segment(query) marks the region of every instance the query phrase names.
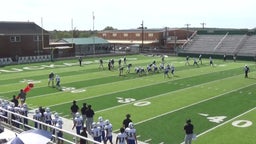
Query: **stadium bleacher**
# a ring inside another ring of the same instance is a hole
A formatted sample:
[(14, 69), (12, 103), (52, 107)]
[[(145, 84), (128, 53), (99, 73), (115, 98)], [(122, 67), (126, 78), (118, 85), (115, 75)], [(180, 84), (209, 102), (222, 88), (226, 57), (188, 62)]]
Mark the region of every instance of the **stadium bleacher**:
[(256, 35), (251, 35), (253, 36), (248, 36), (248, 38), (246, 39), (244, 44), (242, 48), (240, 50), (239, 48), (238, 55), (240, 55), (255, 56), (256, 54)]
[(248, 56), (255, 56), (256, 54), (256, 36), (254, 35), (249, 36), (247, 35), (231, 35), (227, 33), (226, 35), (196, 35), (184, 48), (182, 52), (185, 53), (191, 53), (212, 54), (221, 55), (225, 54), (229, 55)]

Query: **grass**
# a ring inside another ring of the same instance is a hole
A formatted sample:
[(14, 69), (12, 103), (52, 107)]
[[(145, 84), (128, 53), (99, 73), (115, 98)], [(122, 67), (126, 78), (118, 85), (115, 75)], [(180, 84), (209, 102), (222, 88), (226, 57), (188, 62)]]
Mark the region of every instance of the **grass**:
[[(235, 135), (239, 136), (239, 129), (247, 134), (246, 139), (240, 140), (240, 143), (248, 143), (252, 142), (253, 126), (248, 128), (252, 133), (246, 131), (241, 128), (236, 128), (237, 130), (232, 131), (235, 127), (226, 124), (222, 126), (215, 128), (217, 126), (227, 122), (237, 116), (255, 107), (256, 102), (255, 93), (255, 66), (253, 62), (240, 61), (236, 62), (229, 61), (225, 62), (221, 60), (214, 60), (215, 67), (209, 66), (208, 59), (203, 59), (204, 64), (197, 67), (192, 65), (185, 66), (185, 57), (165, 57), (166, 63), (174, 64), (176, 69), (174, 77), (168, 78), (164, 78), (163, 73), (151, 73), (146, 75), (138, 76), (132, 69), (131, 73), (120, 77), (116, 65), (115, 70), (111, 71), (98, 69), (98, 59), (94, 58), (84, 58), (85, 64), (79, 68), (77, 59), (69, 60), (57, 61), (53, 63), (41, 63), (22, 65), (7, 66), (0, 69), (0, 96), (5, 99), (11, 99), (13, 95), (18, 93), (20, 89), (25, 87), (27, 83), (19, 82), (26, 80), (33, 80), (41, 83), (35, 83), (35, 87), (27, 94), (27, 102), (30, 108), (34, 109), (40, 106), (46, 107), (50, 107), (52, 111), (58, 111), (62, 116), (70, 119), (70, 107), (73, 100), (77, 100), (79, 106), (82, 107), (82, 103), (91, 104), (96, 113), (95, 120), (101, 115), (105, 119), (109, 119), (113, 126), (115, 133), (121, 127), (122, 121), (127, 113), (130, 113), (136, 129), (139, 140), (154, 144), (161, 143), (175, 144), (182, 143), (184, 138), (184, 133), (183, 126), (186, 119), (191, 118), (195, 128), (195, 132), (200, 136), (194, 142), (199, 144), (202, 143), (212, 144), (221, 143), (237, 143), (236, 139), (229, 139), (230, 131)], [(61, 91), (47, 86), (47, 80), (48, 74), (52, 71), (61, 76), (61, 86), (76, 89), (84, 91), (80, 93), (74, 93), (70, 91)], [(127, 57), (128, 63), (133, 63), (133, 69), (136, 65), (145, 67), (155, 59), (159, 64), (162, 58), (142, 55), (132, 55)], [(248, 80), (244, 78), (243, 67), (247, 63), (251, 69)], [(210, 122), (208, 118), (217, 116), (224, 116), (220, 123)], [(6, 72), (2, 70), (21, 71), (19, 72)], [(104, 57), (104, 63), (111, 57)], [(213, 140), (212, 139), (222, 134), (220, 138)], [(117, 60), (121, 57), (113, 57)], [(251, 116), (247, 118), (253, 120)]]

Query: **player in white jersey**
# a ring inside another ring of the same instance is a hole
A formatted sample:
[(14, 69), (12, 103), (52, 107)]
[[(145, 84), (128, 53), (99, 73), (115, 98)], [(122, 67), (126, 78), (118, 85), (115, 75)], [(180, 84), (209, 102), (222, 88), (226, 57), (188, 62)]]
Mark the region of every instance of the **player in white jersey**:
[[(21, 115), (28, 117), (28, 108), (26, 103), (25, 103), (20, 107), (20, 111), (19, 109)], [(22, 118), (23, 123), (26, 125), (28, 125), (28, 119), (24, 118)], [(26, 126), (24, 127), (28, 129), (28, 127), (27, 128)]]
[(125, 131), (127, 135), (127, 144), (137, 144), (136, 129), (135, 130), (134, 126), (132, 122), (130, 122), (128, 126), (125, 130)]
[(101, 136), (103, 141), (105, 141), (105, 132), (104, 127), (105, 129), (105, 123), (101, 115), (98, 119), (98, 123), (97, 124), (99, 128), (100, 126), (101, 132)]
[(101, 139), (101, 131), (100, 127), (97, 126), (96, 122), (93, 122), (92, 124), (92, 128), (90, 132), (90, 134), (93, 138), (95, 141), (99, 142), (103, 141)]
[(122, 126), (120, 129), (120, 134), (119, 132), (116, 138), (116, 144), (127, 144), (127, 136), (125, 132), (125, 130)]
[[(52, 120), (52, 125), (55, 126), (57, 125), (55, 124), (57, 124), (59, 119), (60, 119), (58, 114), (59, 113), (55, 112), (53, 117)], [(52, 134), (55, 135), (55, 129), (53, 129)]]
[[(57, 136), (58, 137), (57, 140), (57, 144), (63, 144), (63, 140), (59, 139), (62, 138), (63, 138), (63, 132), (59, 130), (56, 130)], [(57, 122), (55, 126), (60, 129), (62, 129), (63, 122), (61, 118), (58, 118)]]
[[(34, 113), (33, 118), (34, 119), (38, 121), (41, 121), (42, 115), (37, 108), (35, 111), (35, 115)], [(35, 128), (41, 129), (41, 124), (40, 124), (36, 122), (34, 124)]]
[(112, 124), (108, 121), (110, 120), (105, 120), (105, 128), (104, 128), (106, 132), (106, 138), (104, 143), (107, 143), (108, 140), (111, 144), (113, 144), (112, 139)]
[[(47, 107), (45, 110), (44, 115), (44, 122), (47, 124), (52, 125), (52, 124), (51, 121), (52, 123), (52, 118), (51, 117), (52, 113), (50, 112), (50, 108)], [(44, 129), (47, 130), (47, 126), (45, 126)]]
[(58, 75), (57, 74), (55, 79), (56, 83), (56, 88), (60, 90), (61, 89), (60, 82), (60, 76)]
[(83, 120), (78, 111), (76, 114), (76, 116), (74, 120), (74, 124), (72, 130), (76, 127), (76, 133), (79, 135), (83, 125)]
[(170, 69), (172, 75), (174, 76), (175, 67), (174, 67), (172, 63)]

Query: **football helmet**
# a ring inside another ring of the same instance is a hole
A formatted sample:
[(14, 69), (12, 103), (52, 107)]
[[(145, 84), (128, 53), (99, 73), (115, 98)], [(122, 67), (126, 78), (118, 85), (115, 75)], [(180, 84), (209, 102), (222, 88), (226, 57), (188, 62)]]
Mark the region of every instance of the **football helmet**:
[(99, 116), (98, 119), (99, 122), (102, 122), (103, 121), (103, 117), (101, 116)]
[(133, 127), (134, 129), (134, 125), (131, 121), (128, 126), (128, 127), (132, 129)]

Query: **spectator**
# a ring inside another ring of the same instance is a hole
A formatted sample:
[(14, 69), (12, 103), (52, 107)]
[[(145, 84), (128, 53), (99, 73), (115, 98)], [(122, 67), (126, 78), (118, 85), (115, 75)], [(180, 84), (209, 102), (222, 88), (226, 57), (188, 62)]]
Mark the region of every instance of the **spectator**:
[(126, 117), (127, 118), (123, 120), (123, 127), (126, 128), (127, 128), (130, 122), (132, 122), (131, 118), (130, 120), (131, 115), (129, 114), (127, 114)]
[(185, 135), (185, 141), (184, 139), (185, 143), (186, 144), (191, 144), (192, 143), (193, 133), (194, 126), (191, 124), (191, 120), (189, 120), (191, 119), (187, 120), (185, 126), (184, 125)]
[(92, 128), (93, 119), (94, 115), (95, 114), (93, 109), (91, 107), (93, 106), (89, 105), (88, 104), (88, 108), (86, 112), (86, 119), (87, 117), (86, 124), (87, 130), (90, 134), (90, 132)]
[(73, 104), (70, 109), (71, 109), (71, 113), (74, 121), (75, 116), (76, 118), (76, 114), (79, 110), (79, 107), (77, 105), (75, 100), (74, 99)]
[(10, 101), (13, 102), (15, 107), (17, 107), (19, 103), (18, 100), (17, 100), (15, 95), (13, 95), (13, 99)]

